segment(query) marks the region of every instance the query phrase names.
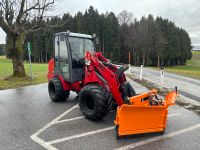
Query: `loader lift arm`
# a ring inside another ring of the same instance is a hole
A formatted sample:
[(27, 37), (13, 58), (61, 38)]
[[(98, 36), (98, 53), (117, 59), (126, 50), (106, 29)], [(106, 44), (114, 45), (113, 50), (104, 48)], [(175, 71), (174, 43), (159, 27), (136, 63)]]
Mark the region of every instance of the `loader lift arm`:
[[(104, 83), (110, 88), (108, 90), (112, 93), (113, 97), (119, 106), (120, 106), (124, 103), (122, 97), (121, 93), (119, 90), (120, 86), (119, 82), (120, 82), (117, 74), (115, 73), (119, 70), (115, 67), (115, 70), (111, 70), (102, 63), (108, 63), (107, 59), (100, 54), (98, 52), (97, 55), (92, 56), (91, 53), (87, 52), (86, 52), (85, 56), (85, 60), (88, 61), (92, 62), (91, 63), (90, 65), (86, 65), (85, 79), (86, 82), (90, 82), (89, 78), (92, 76), (96, 76), (95, 78), (99, 78), (98, 75), (99, 74), (101, 76), (100, 79), (105, 80)], [(104, 62), (102, 62), (98, 59), (101, 58), (101, 60), (104, 60)], [(123, 76), (123, 80), (125, 80), (124, 78)], [(121, 74), (123, 73), (122, 71)], [(106, 84), (105, 82), (106, 81)]]

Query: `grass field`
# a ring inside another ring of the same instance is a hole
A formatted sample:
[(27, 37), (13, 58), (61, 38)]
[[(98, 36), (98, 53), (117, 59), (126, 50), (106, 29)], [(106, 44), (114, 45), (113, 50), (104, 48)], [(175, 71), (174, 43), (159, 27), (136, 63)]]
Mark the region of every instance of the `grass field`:
[(193, 54), (192, 59), (187, 61), (186, 65), (181, 66), (167, 67), (165, 69), (166, 71), (175, 73), (183, 75), (194, 78), (200, 79), (200, 52), (192, 52)]
[(36, 84), (43, 83), (47, 82), (46, 73), (47, 75), (47, 64), (42, 64), (34, 63), (32, 64), (33, 76), (33, 82), (29, 76), (30, 72), (28, 71), (30, 70), (29, 67), (30, 67), (28, 62), (25, 62), (25, 68), (27, 76), (28, 77), (23, 78), (15, 77), (10, 76), (12, 75), (12, 63), (10, 59), (6, 59), (4, 56), (0, 56), (0, 89), (6, 89), (19, 87), (23, 86)]

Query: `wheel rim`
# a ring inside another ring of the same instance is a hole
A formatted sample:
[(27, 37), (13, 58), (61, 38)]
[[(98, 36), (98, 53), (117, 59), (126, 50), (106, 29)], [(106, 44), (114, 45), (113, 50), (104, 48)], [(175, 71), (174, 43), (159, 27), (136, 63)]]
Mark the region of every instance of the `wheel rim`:
[(84, 106), (87, 110), (92, 111), (95, 109), (95, 103), (93, 98), (91, 97), (93, 96), (87, 95), (86, 95), (83, 102)]

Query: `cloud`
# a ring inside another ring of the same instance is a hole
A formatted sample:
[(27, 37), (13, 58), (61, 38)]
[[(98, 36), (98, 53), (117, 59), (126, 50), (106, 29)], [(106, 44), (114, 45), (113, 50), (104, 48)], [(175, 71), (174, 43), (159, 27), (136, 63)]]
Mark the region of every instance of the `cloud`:
[(192, 38), (199, 38), (199, 36), (200, 35), (191, 33), (188, 35)]

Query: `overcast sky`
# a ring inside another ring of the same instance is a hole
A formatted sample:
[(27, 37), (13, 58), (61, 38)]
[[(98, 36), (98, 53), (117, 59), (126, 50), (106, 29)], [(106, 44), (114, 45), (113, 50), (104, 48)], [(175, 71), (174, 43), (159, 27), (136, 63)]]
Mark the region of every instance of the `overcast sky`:
[[(139, 19), (143, 16), (147, 16), (149, 14), (153, 14), (155, 18), (155, 16), (162, 16), (163, 18), (167, 18), (172, 21), (177, 25), (180, 27), (184, 28), (189, 34), (193, 45), (197, 45), (200, 46), (200, 0), (62, 0), (62, 1), (55, 4), (55, 9), (52, 13), (52, 15), (61, 15), (68, 12), (74, 15), (76, 13), (79, 11), (83, 12), (91, 5), (101, 13), (105, 13), (107, 11), (112, 11), (116, 14), (118, 14), (122, 11), (124, 10), (131, 11), (136, 18)], [(0, 28), (0, 43), (5, 43), (5, 34)]]

